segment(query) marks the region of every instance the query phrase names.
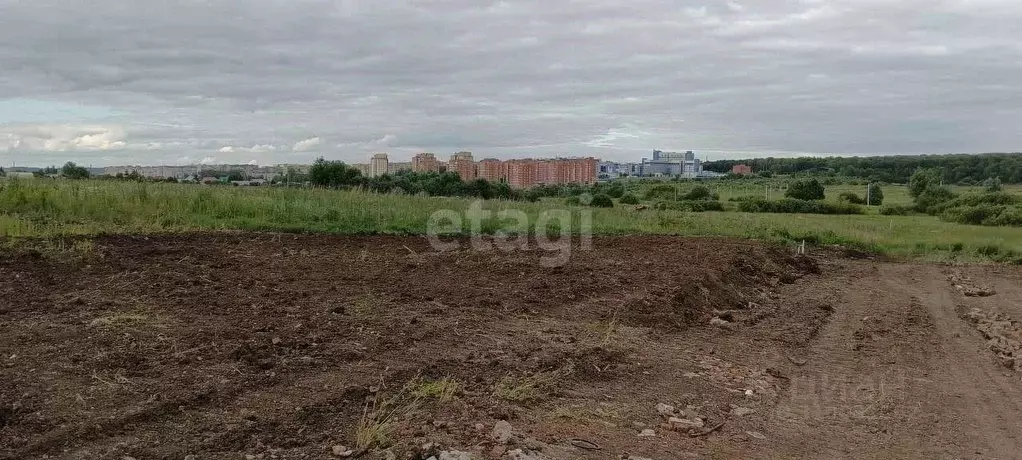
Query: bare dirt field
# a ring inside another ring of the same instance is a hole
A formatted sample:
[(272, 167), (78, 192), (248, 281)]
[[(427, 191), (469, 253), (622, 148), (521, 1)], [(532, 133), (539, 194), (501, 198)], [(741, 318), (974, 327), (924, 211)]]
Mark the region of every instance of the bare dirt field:
[(205, 235), (97, 238), (91, 243), (65, 243), (0, 252), (0, 458), (145, 459), (399, 458), (616, 459), (761, 458), (1010, 459), (1022, 456), (1022, 327), (1022, 267), (950, 266), (886, 262), (813, 251), (806, 257), (751, 241), (660, 237), (597, 237), (590, 251), (577, 250), (563, 267), (543, 267), (539, 251), (433, 251), (423, 238), (306, 236), (229, 233)]

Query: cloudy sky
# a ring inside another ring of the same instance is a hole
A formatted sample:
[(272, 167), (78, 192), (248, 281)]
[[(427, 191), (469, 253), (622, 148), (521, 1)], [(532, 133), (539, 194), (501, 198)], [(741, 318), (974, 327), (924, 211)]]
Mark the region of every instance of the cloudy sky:
[(653, 149), (695, 150), (711, 158), (822, 153), (857, 154), (1022, 151), (1022, 0), (342, 0), (330, 1), (280, 0), (0, 0), (0, 164), (43, 165), (71, 160), (91, 165), (217, 162), (273, 164), (310, 161), (318, 156), (357, 162), (380, 150), (402, 160), (416, 152), (470, 150), (478, 157), (590, 155), (619, 160), (637, 159)]

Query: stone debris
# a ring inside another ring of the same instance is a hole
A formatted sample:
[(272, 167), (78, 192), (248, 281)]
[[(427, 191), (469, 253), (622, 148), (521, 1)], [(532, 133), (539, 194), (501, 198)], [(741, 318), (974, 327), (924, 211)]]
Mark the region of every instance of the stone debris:
[(960, 273), (951, 273), (948, 277), (949, 282), (964, 295), (968, 297), (986, 297), (995, 295), (996, 291), (992, 288), (978, 285), (970, 278)]
[(663, 403), (658, 403), (656, 406), (656, 411), (661, 415), (665, 416), (669, 416), (674, 414), (676, 410), (674, 406)]
[(340, 457), (344, 458), (349, 457), (354, 454), (354, 450), (342, 445), (334, 445), (331, 449), (334, 456)]
[(974, 308), (961, 316), (981, 332), (987, 341), (987, 346), (997, 357), (1003, 366), (1016, 371), (1022, 371), (1022, 324), (1002, 314), (996, 313), (988, 313), (978, 308)]
[(637, 435), (640, 437), (655, 437), (656, 435), (654, 430), (652, 429), (647, 429), (649, 428), (639, 431), (641, 432)]
[(719, 317), (713, 317), (710, 321), (710, 325), (711, 325), (725, 329), (731, 330), (735, 327), (734, 323), (730, 322)]
[(740, 391), (753, 390), (755, 394), (762, 398), (773, 398), (777, 396), (777, 378), (764, 370), (759, 370), (735, 365), (715, 357), (708, 356), (700, 359), (698, 376), (706, 378), (712, 382), (733, 391)]
[(472, 453), (466, 452), (453, 450), (451, 451), (443, 451), (438, 454), (437, 460), (475, 460), (476, 458)]
[(755, 409), (748, 408), (744, 407), (735, 407), (731, 410), (731, 414), (739, 417), (749, 415), (755, 413)]
[(757, 431), (746, 431), (746, 434), (753, 438), (763, 440), (767, 439), (765, 435)]
[(537, 452), (529, 452), (522, 449), (515, 449), (507, 452), (504, 456), (510, 460), (545, 460), (548, 458)]
[(705, 424), (703, 420), (698, 418), (691, 419), (675, 417), (671, 417), (668, 421), (670, 428), (675, 431), (689, 432), (695, 430), (703, 428)]
[(494, 426), (490, 437), (495, 441), (502, 444), (508, 443), (512, 436), (512, 427), (509, 422), (502, 420), (497, 422)]

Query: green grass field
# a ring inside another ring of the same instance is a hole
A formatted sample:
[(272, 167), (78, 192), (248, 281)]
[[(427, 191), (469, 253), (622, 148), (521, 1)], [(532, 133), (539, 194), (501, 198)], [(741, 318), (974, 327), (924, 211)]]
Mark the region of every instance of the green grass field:
[[(233, 229), (294, 232), (318, 232), (348, 234), (425, 234), (431, 213), (444, 209), (463, 214), (473, 201), (468, 199), (375, 194), (358, 191), (204, 186), (199, 185), (97, 181), (28, 180), (0, 182), (0, 238), (51, 237), (108, 233), (151, 233)], [(675, 211), (636, 210), (634, 206), (619, 206), (608, 209), (572, 208), (575, 219), (572, 227), (577, 233), (579, 212), (591, 210), (594, 234), (631, 234), (638, 233), (704, 236), (716, 235), (795, 242), (804, 239), (822, 244), (844, 244), (894, 255), (932, 259), (981, 260), (1014, 260), (1022, 257), (1022, 228), (969, 226), (946, 222), (931, 216), (756, 214), (733, 212), (688, 213)], [(541, 213), (553, 209), (568, 209), (561, 199), (548, 199), (538, 202), (484, 201), (484, 209), (495, 211), (514, 209), (525, 212), (533, 224)], [(507, 222), (494, 218), (484, 221), (483, 231), (489, 233), (503, 229)], [(889, 187), (891, 199), (901, 201), (901, 193)], [(836, 185), (827, 195), (841, 192)], [(726, 200), (727, 194), (721, 189), (721, 200)]]

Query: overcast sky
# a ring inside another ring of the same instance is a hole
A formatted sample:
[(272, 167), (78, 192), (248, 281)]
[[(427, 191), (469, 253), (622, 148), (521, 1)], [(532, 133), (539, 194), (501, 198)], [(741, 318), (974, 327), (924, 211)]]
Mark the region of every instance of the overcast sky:
[(0, 0), (0, 164), (42, 165), (72, 161), (92, 165), (218, 162), (271, 164), (310, 161), (318, 156), (361, 163), (373, 152), (389, 152), (393, 160), (407, 160), (414, 152), (474, 151), (477, 157), (588, 155), (623, 161), (637, 160), (653, 149), (694, 150), (711, 159), (807, 153), (869, 154), (1022, 151), (1022, 1), (1016, 0), (477, 0), (232, 0), (228, 1), (150, 0)]

